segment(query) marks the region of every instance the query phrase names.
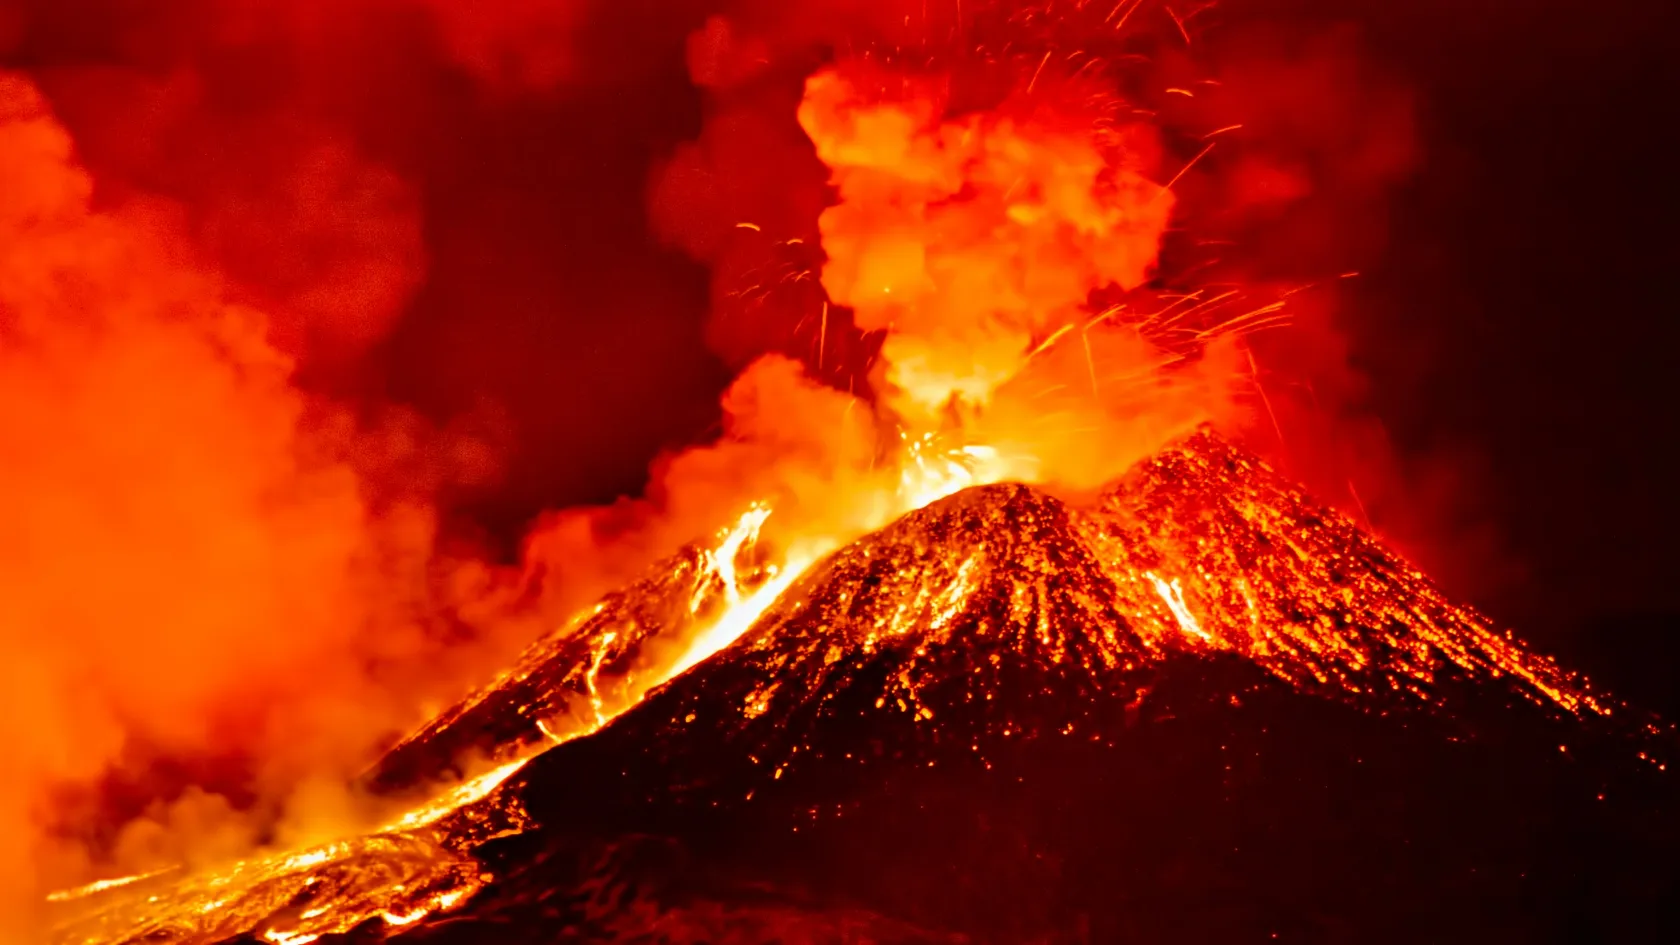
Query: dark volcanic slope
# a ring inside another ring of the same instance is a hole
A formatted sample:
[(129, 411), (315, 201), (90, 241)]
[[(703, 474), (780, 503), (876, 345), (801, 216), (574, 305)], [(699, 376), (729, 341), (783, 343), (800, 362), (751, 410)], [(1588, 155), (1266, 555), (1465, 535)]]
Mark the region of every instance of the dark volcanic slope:
[[(548, 753), (522, 772), (516, 788), (544, 830), (486, 853), (508, 873), (443, 940), (467, 940), (488, 921), (537, 941), (563, 927), (585, 940), (609, 940), (767, 894), (821, 916), (852, 910), (987, 941), (1504, 941), (1631, 940), (1668, 921), (1674, 869), (1648, 866), (1675, 838), (1672, 785), (1625, 743), (1604, 740), (1567, 711), (1587, 705), (1561, 672), (1512, 645), (1342, 519), (1304, 499), (1257, 463), (1204, 436), (1142, 468), (1088, 515), (1020, 485), (971, 489), (912, 515), (822, 562), (736, 644), (659, 691), (598, 734)], [(615, 874), (634, 895), (605, 904), (573, 895), (604, 849), (645, 834), (666, 838), (692, 866), (651, 865)], [(767, 941), (741, 924), (695, 940)]]
[[(1548, 662), (1525, 652), (1342, 518), (1310, 501), (1249, 456), (1201, 435), (1137, 469), (1088, 510), (1012, 484), (966, 490), (910, 515), (821, 561), (734, 643), (590, 735), (548, 750), (484, 801), (487, 810), (525, 810), (538, 826), (518, 836), (459, 843), (485, 866), (460, 909), (405, 925), (374, 916), (352, 938), (404, 932), (405, 942), (925, 942), (1333, 943), (1675, 941), (1679, 799), (1672, 780), (1625, 738), (1628, 722)], [(464, 752), (542, 738), (536, 719), (611, 710), (601, 679), (630, 679), (611, 698), (633, 700), (648, 645), (698, 610), (719, 569), (699, 552), (608, 600), (581, 624), (535, 646), (519, 667), (409, 741), (381, 769), (392, 784), (407, 783)]]
[(750, 746), (759, 763), (791, 769), (824, 752), (852, 752), (842, 732), (903, 724), (941, 744), (969, 744), (976, 736), (1057, 733), (1098, 738), (1112, 720), (1102, 713), (1135, 701), (1160, 662), (1173, 653), (1265, 672), (1297, 689), (1340, 696), (1374, 710), (1433, 703), (1452, 687), (1503, 700), (1516, 693), (1560, 715), (1593, 703), (1553, 665), (1492, 632), (1476, 614), (1450, 604), (1433, 584), (1337, 515), (1310, 502), (1260, 464), (1210, 436), (1203, 436), (1141, 468), (1088, 514), (1025, 486), (1006, 484), (971, 489), (931, 505), (836, 553), (813, 569), (735, 645), (658, 693), (615, 727), (657, 756), (713, 749), (692, 747), (719, 739)]
[[(901, 685), (878, 695), (894, 707), (918, 705), (915, 678), (953, 675), (991, 679), (1027, 663), (1068, 664), (1052, 674), (1062, 698), (1125, 686), (1125, 672), (1174, 651), (1235, 652), (1300, 687), (1374, 698), (1399, 693), (1435, 702), (1450, 695), (1443, 682), (1469, 677), (1569, 711), (1603, 711), (1603, 706), (1547, 661), (1526, 654), (1344, 518), (1316, 504), (1255, 459), (1204, 433), (1144, 464), (1106, 493), (1097, 509), (1075, 510), (1023, 486), (1003, 485), (974, 489), (917, 512), (823, 561), (756, 626), (727, 661), (754, 684), (738, 697), (756, 706), (781, 695), (820, 703), (834, 686), (828, 653), (854, 650), (884, 666), (906, 647), (915, 657), (894, 668)], [(369, 774), (372, 787), (387, 791), (438, 777), (461, 759), (502, 761), (545, 741), (591, 729), (634, 702), (657, 677), (658, 646), (682, 639), (718, 604), (722, 585), (710, 550), (694, 546), (656, 566), (641, 581), (607, 597), (594, 610), (529, 647), (515, 667), (395, 747)]]
[(1116, 585), (1061, 503), (1023, 486), (1001, 485), (972, 489), (908, 516), (872, 537), (841, 550), (816, 567), (734, 647), (657, 695), (658, 707), (625, 720), (625, 729), (639, 729), (655, 754), (700, 739), (744, 739), (765, 762), (795, 763), (801, 745), (810, 751), (858, 725), (913, 724), (942, 739), (963, 739), (978, 732), (1067, 727), (1101, 694), (1123, 692), (1129, 676), (1157, 654), (1160, 641), (1137, 633), (1137, 613), (1165, 609), (1159, 600)]

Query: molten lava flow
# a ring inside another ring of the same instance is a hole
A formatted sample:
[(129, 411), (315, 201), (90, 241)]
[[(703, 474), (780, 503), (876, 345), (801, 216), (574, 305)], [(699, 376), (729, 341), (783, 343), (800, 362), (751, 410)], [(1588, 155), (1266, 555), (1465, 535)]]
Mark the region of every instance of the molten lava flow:
[[(405, 925), (457, 906), (485, 883), (489, 875), (459, 853), (494, 835), (524, 829), (526, 821), (517, 803), (495, 791), (543, 749), (595, 731), (635, 704), (643, 694), (693, 667), (736, 640), (817, 561), (838, 545), (838, 539), (809, 538), (771, 563), (752, 560), (770, 552), (759, 544), (760, 533), (775, 510), (757, 502), (692, 558), (677, 589), (663, 592), (676, 605), (661, 608), (674, 627), (639, 628), (605, 600), (566, 629), (572, 633), (536, 644), (517, 666), (392, 750), (393, 758), (467, 730), (463, 747), (436, 760), (435, 772), (470, 747), (475, 753), (512, 757), (389, 820), (370, 836), (244, 861), (214, 873), (184, 876), (175, 871), (109, 880), (54, 894), (49, 899), (63, 911), (57, 940), (66, 943), (211, 940), (256, 929), (271, 943), (302, 943), (379, 917), (387, 926)], [(906, 453), (913, 459), (889, 508), (893, 514), (960, 491), (984, 474), (984, 450), (967, 449), (943, 457), (913, 448)], [(604, 667), (644, 648), (652, 655), (640, 671), (610, 687), (601, 679)], [(585, 700), (583, 712), (566, 714), (550, 701), (567, 682)], [(507, 716), (532, 726), (504, 734), (469, 728), (476, 721), (505, 723)], [(561, 681), (545, 677), (540, 671), (566, 659), (572, 653)], [(631, 590), (632, 602), (643, 605), (658, 581)], [(309, 908), (276, 912), (277, 904), (302, 898)], [(681, 649), (637, 629), (667, 632)], [(506, 715), (485, 721), (480, 706)], [(533, 679), (549, 689), (522, 688)]]
[(250, 933), (278, 945), (303, 943), (377, 919), (389, 928), (413, 924), (435, 912), (446, 912), (462, 903), (491, 878), (467, 851), (486, 840), (525, 829), (529, 822), (516, 802), (493, 793), (530, 759), (520, 758), (459, 785), (397, 817), (370, 835), (244, 860), (216, 870), (190, 875), (176, 869), (99, 882), (49, 895), (55, 917), (55, 941), (69, 943), (148, 941), (171, 942), (212, 941)]
[[(755, 547), (760, 530), (773, 510), (767, 503), (757, 503), (730, 529), (725, 531), (716, 550), (707, 554), (708, 567), (724, 591), (725, 601), (721, 613), (703, 630), (696, 633), (687, 651), (660, 674), (654, 686), (682, 673), (732, 643), (813, 564), (853, 535), (807, 535), (781, 556), (781, 560), (762, 566), (763, 577), (757, 587), (745, 588), (734, 564), (743, 547)], [(973, 485), (999, 481), (1009, 476), (1010, 469), (991, 448), (976, 445), (941, 450), (933, 433), (913, 439), (901, 433), (904, 444), (897, 487), (886, 504), (881, 524)], [(702, 598), (697, 592), (692, 611), (699, 613)]]
[(1206, 641), (1212, 638), (1202, 628), (1199, 622), (1191, 612), (1185, 602), (1180, 581), (1176, 578), (1169, 581), (1162, 579), (1149, 571), (1143, 575), (1152, 583), (1163, 601), (1169, 608), (1179, 627), (1184, 633)]
[(417, 829), (429, 826), (459, 810), (478, 803), (519, 770), (530, 758), (521, 758), (499, 766), (448, 791), (434, 801), (408, 811), (382, 828), (380, 832), (392, 832)]
[(691, 646), (670, 668), (669, 675), (677, 675), (733, 641), (786, 586), (786, 580), (777, 579), (803, 569), (769, 565), (764, 569), (768, 579), (757, 589), (745, 592), (735, 564), (744, 546), (756, 545), (760, 530), (772, 511), (766, 504), (754, 504), (733, 527), (725, 531), (718, 546), (705, 554), (705, 576), (691, 602), (690, 611), (698, 617), (707, 602), (706, 590), (714, 583), (722, 589), (724, 600), (722, 613), (705, 629), (697, 633)]

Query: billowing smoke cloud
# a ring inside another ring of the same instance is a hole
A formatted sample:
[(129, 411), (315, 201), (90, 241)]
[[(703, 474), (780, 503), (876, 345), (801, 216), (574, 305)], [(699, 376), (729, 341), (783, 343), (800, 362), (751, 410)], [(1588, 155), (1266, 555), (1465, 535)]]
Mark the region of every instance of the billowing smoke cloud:
[[(1152, 279), (1174, 206), (1153, 124), (1102, 81), (1023, 71), (1015, 58), (969, 65), (949, 10), (867, 2), (810, 9), (748, 7), (707, 21), (688, 38), (687, 59), (693, 83), (708, 91), (708, 119), (698, 140), (680, 148), (650, 184), (651, 214), (661, 235), (714, 267), (712, 341), (730, 361), (747, 367), (725, 402), (724, 440), (660, 464), (647, 501), (560, 516), (537, 530), (528, 549), (533, 562), (563, 590), (578, 558), (617, 562), (626, 546), (639, 564), (672, 538), (709, 531), (761, 498), (777, 508), (767, 531), (845, 539), (929, 498), (929, 464), (958, 463), (961, 481), (1020, 478), (1078, 489), (1095, 487), (1200, 421), (1238, 419), (1245, 378), (1231, 340), (1170, 351), (1145, 332), (1159, 308), (1091, 305), (1098, 290), (1126, 296)], [(876, 54), (919, 35), (925, 46), (911, 57)], [(1002, 6), (985, 11), (993, 29), (1011, 26)], [(822, 65), (844, 39), (862, 49)]]
[[(405, 161), (414, 148), (365, 54), (393, 38), (477, 74), (498, 34), (466, 31), (453, 4), (214, 2), (173, 7), (104, 9), (102, 5), (0, 4), (0, 51), (28, 70), (0, 72), (0, 361), (0, 564), (1, 737), (11, 746), (0, 801), (0, 920), (27, 916), (43, 887), (171, 862), (221, 857), (352, 825), (360, 812), (344, 787), (380, 742), (414, 723), (425, 705), (452, 696), (532, 631), (500, 607), (501, 573), (441, 526), (439, 491), (487, 481), (496, 461), (478, 441), (378, 398), (379, 378), (364, 362), (404, 315), (427, 274), (422, 196)], [(517, 81), (561, 77), (533, 55)], [(325, 395), (333, 388), (358, 392), (356, 401)]]
[[(459, 74), (498, 94), (550, 91), (576, 78), (569, 56), (579, 24), (547, 22), (557, 4), (476, 7), (416, 2), (339, 4), (222, 0), (182, 7), (111, 10), (0, 3), (0, 52), (25, 66), (0, 80), (0, 422), (4, 577), (0, 577), (0, 652), (6, 653), (0, 734), (13, 747), (0, 797), (0, 918), (28, 915), (42, 888), (175, 861), (213, 859), (357, 825), (360, 801), (344, 787), (377, 746), (485, 672), (542, 626), (503, 607), (503, 573), (442, 525), (441, 492), (487, 482), (497, 462), (477, 440), (382, 399), (377, 350), (423, 287), (428, 261), (425, 202), (414, 167), (431, 118), (409, 125), (400, 110), (408, 78)], [(577, 574), (572, 599), (594, 586)]]
[(886, 333), (881, 355), (889, 405), (898, 415), (923, 419), (944, 410), (954, 400), (982, 407), (997, 387), (1020, 372), (1034, 341), (1075, 321), (1092, 290), (1111, 285), (1127, 290), (1141, 286), (1153, 270), (1173, 204), (1171, 193), (1125, 162), (1133, 152), (1117, 141), (1105, 155), (1090, 131), (992, 115), (942, 122), (945, 103), (938, 89), (909, 89), (899, 102), (872, 103), (853, 82), (833, 71), (812, 77), (798, 116), (824, 163), (833, 169), (838, 202), (821, 216), (822, 245), (828, 257), (821, 279), (833, 302), (853, 309), (858, 329)]
[(9, 185), (0, 201), (0, 454), (0, 516), (6, 538), (0, 553), (0, 627), (8, 774), (0, 795), (0, 857), (9, 889), (27, 896), (41, 882), (74, 878), (89, 855), (136, 867), (258, 840), (263, 818), (241, 823), (227, 800), (190, 793), (156, 816), (174, 831), (133, 826), (112, 836), (86, 833), (113, 826), (99, 805), (78, 806), (66, 789), (95, 787), (116, 768), (143, 779), (146, 769), (122, 766), (160, 755), (199, 768), (206, 784), (229, 783), (217, 763), (246, 770), (230, 782), (274, 806), (307, 778), (349, 772), (376, 739), (409, 721), (414, 693), (439, 682), (420, 659), (444, 645), (436, 630), (445, 595), (427, 486), (472, 469), (476, 455), (415, 454), (411, 426), (364, 433), (350, 416), (292, 386), (293, 360), (270, 342), (265, 316), (197, 258), (169, 205), (139, 199), (101, 206), (93, 180), (76, 164), (72, 142), (27, 77), (0, 76), (0, 167)]
[(40, 80), (68, 125), (78, 130), (78, 149), (97, 170), (101, 186), (119, 195), (123, 190), (169, 195), (180, 215), (179, 227), (201, 254), (268, 315), (270, 338), (285, 351), (307, 360), (332, 362), (354, 357), (385, 336), (419, 288), (425, 269), (420, 201), (407, 180), (359, 152), (355, 141), (310, 111), (306, 99), (231, 106), (219, 100), (209, 78), (188, 59), (159, 76), (124, 67), (49, 69)]

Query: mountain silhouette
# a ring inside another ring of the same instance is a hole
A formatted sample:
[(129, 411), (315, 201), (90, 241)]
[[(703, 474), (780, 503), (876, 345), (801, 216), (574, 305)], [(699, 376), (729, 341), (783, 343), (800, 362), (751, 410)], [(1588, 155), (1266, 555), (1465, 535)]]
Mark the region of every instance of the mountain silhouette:
[[(852, 940), (1203, 942), (1637, 941), (1673, 926), (1674, 870), (1662, 850), (1676, 835), (1671, 778), (1637, 756), (1638, 718), (1491, 628), (1345, 518), (1320, 506), (1241, 450), (1204, 433), (1144, 464), (1093, 503), (1076, 507), (1025, 485), (972, 488), (916, 512), (821, 561), (734, 645), (665, 686), (598, 733), (538, 757), (509, 786), (542, 829), (485, 848), (508, 874), (438, 937), (470, 936), (479, 922), (607, 940), (660, 934), (698, 914), (738, 915), (742, 923), (666, 940), (764, 941), (778, 938), (720, 904), (773, 901), (800, 914), (812, 939), (819, 917), (870, 915), (904, 924)], [(638, 896), (558, 910), (545, 923), (532, 904), (602, 878), (600, 863)]]

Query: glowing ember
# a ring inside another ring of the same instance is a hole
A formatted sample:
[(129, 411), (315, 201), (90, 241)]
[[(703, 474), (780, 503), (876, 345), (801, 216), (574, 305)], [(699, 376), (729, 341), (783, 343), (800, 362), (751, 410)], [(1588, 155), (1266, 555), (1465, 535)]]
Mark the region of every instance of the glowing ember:
[(995, 447), (975, 445), (941, 449), (935, 436), (928, 433), (912, 440), (907, 433), (901, 435), (905, 445), (898, 495), (903, 511), (912, 511), (971, 486), (1013, 479), (1032, 479), (1029, 462), (1008, 463)]

